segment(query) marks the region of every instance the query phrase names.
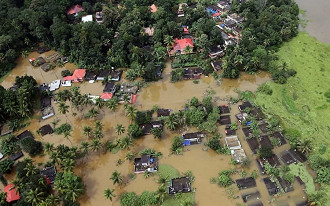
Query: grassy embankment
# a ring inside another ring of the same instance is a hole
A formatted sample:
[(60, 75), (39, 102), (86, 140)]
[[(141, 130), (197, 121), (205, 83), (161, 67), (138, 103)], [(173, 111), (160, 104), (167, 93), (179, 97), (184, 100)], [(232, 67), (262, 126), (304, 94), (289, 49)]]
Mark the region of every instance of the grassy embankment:
[[(281, 120), (281, 124), (286, 128), (290, 128), (300, 132), (302, 139), (311, 140), (314, 148), (313, 153), (319, 153), (319, 149), (330, 146), (330, 68), (330, 45), (318, 41), (306, 33), (301, 33), (289, 42), (284, 44), (278, 53), (280, 60), (287, 62), (289, 68), (295, 69), (297, 73), (296, 77), (289, 78), (287, 84), (276, 84), (272, 82), (266, 83), (273, 89), (273, 94), (269, 96), (265, 94), (257, 93), (255, 102), (261, 106), (266, 113), (278, 116)], [(323, 186), (322, 190), (327, 192), (329, 206), (330, 204), (330, 186)], [(330, 159), (330, 148), (322, 156), (327, 159)]]
[[(182, 193), (177, 195), (171, 196), (167, 196), (162, 204), (163, 206), (182, 205), (186, 202), (190, 202), (194, 203), (194, 193), (192, 192), (188, 193)], [(159, 167), (158, 175), (162, 177), (167, 177), (168, 179), (169, 180), (173, 178), (176, 178), (181, 176), (179, 172), (176, 169), (169, 165), (162, 165), (162, 163)]]

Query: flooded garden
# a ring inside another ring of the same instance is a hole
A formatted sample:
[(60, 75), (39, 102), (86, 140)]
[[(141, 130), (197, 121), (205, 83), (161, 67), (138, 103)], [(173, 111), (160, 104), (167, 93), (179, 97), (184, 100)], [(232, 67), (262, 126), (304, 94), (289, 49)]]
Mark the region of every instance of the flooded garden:
[[(158, 187), (158, 175), (151, 175), (147, 178), (142, 174), (134, 174), (134, 164), (126, 158), (128, 151), (137, 154), (142, 150), (150, 148), (162, 154), (159, 162), (160, 168), (171, 168), (182, 174), (188, 171), (193, 175), (194, 179), (192, 186), (193, 190), (193, 197), (196, 205), (229, 205), (244, 204), (240, 196), (244, 194), (253, 194), (258, 191), (257, 199), (265, 204), (278, 205), (295, 205), (297, 201), (306, 199), (306, 195), (303, 191), (304, 187), (295, 180), (294, 185), (294, 191), (276, 196), (270, 196), (260, 174), (255, 160), (257, 156), (250, 149), (240, 125), (236, 133), (248, 158), (251, 162), (249, 168), (233, 164), (231, 155), (219, 154), (205, 145), (212, 136), (207, 136), (201, 144), (184, 147), (182, 154), (176, 155), (170, 151), (173, 138), (187, 132), (197, 132), (195, 127), (186, 127), (177, 131), (171, 131), (166, 127), (161, 139), (156, 139), (151, 135), (147, 135), (135, 140), (133, 145), (128, 149), (110, 152), (102, 150), (96, 151), (89, 151), (87, 155), (77, 161), (74, 172), (81, 177), (85, 186), (85, 194), (79, 200), (82, 206), (103, 205), (106, 200), (103, 193), (106, 188), (114, 188), (116, 197), (112, 201), (112, 205), (120, 205), (120, 195), (126, 192), (133, 192), (140, 196), (144, 191), (156, 191)], [(176, 111), (183, 110), (194, 96), (201, 100), (207, 96), (212, 96), (214, 106), (228, 104), (230, 97), (237, 97), (236, 91), (256, 91), (258, 86), (270, 80), (270, 75), (264, 72), (253, 75), (242, 73), (240, 78), (234, 80), (224, 79), (217, 80), (211, 76), (202, 78), (197, 81), (181, 81), (174, 83), (169, 82), (171, 69), (170, 62), (167, 62), (163, 74), (163, 78), (159, 81), (150, 83), (141, 88), (137, 95), (135, 106), (139, 111), (152, 110), (155, 106)], [(35, 134), (36, 139), (44, 143), (48, 142), (57, 146), (61, 144), (80, 147), (81, 143), (88, 140), (83, 131), (84, 126), (94, 127), (96, 121), (100, 121), (103, 126), (104, 137), (101, 142), (109, 140), (114, 141), (125, 134), (117, 135), (115, 127), (120, 124), (127, 128), (132, 121), (126, 117), (124, 106), (120, 106), (116, 111), (111, 111), (105, 107), (99, 109), (99, 114), (92, 118), (85, 118), (85, 114), (93, 106), (88, 106), (79, 110), (73, 109), (70, 101), (65, 102), (70, 106), (66, 114), (60, 114), (57, 103), (52, 100), (56, 116), (41, 121), (38, 111), (33, 118), (28, 120), (29, 125), (21, 131), (28, 130)], [(48, 72), (43, 71), (30, 65), (27, 59), (37, 57), (37, 53), (33, 52), (26, 58), (18, 58), (17, 67), (0, 84), (6, 88), (12, 87), (16, 76), (31, 75), (37, 80), (38, 84), (47, 83), (61, 78), (61, 72), (65, 69), (72, 71), (77, 68), (69, 62), (62, 68), (56, 68)], [(256, 187), (239, 191), (234, 184), (224, 189), (211, 182), (218, 177), (220, 171), (233, 169), (234, 167), (237, 172), (231, 176), (235, 180), (257, 172)], [(65, 139), (62, 135), (48, 134), (44, 136), (38, 135), (36, 131), (42, 126), (48, 124), (52, 125), (53, 120), (57, 120), (57, 125), (68, 123), (72, 126), (72, 135)], [(80, 88), (81, 94), (101, 95), (104, 86), (99, 82), (92, 83), (85, 82), (73, 84)], [(123, 177), (123, 184), (115, 186), (109, 178), (114, 171), (118, 171)], [(231, 104), (230, 109), (230, 119), (236, 123), (235, 115), (239, 113), (238, 104)], [(225, 145), (226, 125), (218, 125), (217, 130), (221, 135), (221, 145)], [(38, 163), (44, 163), (48, 161), (48, 156), (42, 156), (33, 158)], [(278, 155), (283, 151), (289, 149), (289, 145), (285, 145), (274, 150)], [(15, 175), (11, 174), (6, 176), (10, 181)], [(42, 55), (50, 55), (55, 51), (51, 51)], [(156, 120), (155, 113), (152, 118)]]

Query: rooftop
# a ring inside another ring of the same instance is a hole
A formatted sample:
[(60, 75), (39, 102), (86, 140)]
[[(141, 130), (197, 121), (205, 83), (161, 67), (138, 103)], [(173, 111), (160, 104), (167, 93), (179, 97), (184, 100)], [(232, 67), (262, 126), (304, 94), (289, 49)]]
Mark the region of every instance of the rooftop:
[(249, 188), (256, 187), (256, 183), (255, 179), (251, 177), (249, 177), (245, 178), (237, 179), (236, 182), (237, 185), (240, 190)]
[(151, 172), (156, 172), (158, 169), (158, 158), (154, 156), (147, 155), (143, 155), (139, 158), (135, 158), (134, 163), (134, 172), (137, 173), (141, 173), (146, 171)]
[(53, 131), (52, 127), (48, 124), (45, 125), (40, 128), (39, 129), (40, 134), (43, 136), (48, 134), (52, 134), (53, 132)]
[(16, 188), (14, 184), (11, 183), (9, 184), (4, 187), (4, 191), (6, 194), (6, 201), (8, 202), (12, 202), (20, 199), (20, 194), (18, 190), (16, 190)]
[(231, 124), (231, 120), (230, 115), (222, 115), (221, 117), (220, 115), (219, 121), (220, 125), (224, 125)]
[(50, 166), (52, 167), (47, 167), (42, 169), (40, 172), (40, 174), (44, 176), (46, 178), (47, 182), (50, 182), (47, 184), (53, 183), (55, 180), (57, 171), (56, 170), (55, 166)]
[(20, 140), (27, 138), (31, 138), (34, 139), (34, 137), (32, 133), (30, 131), (26, 130), (25, 131), (21, 133), (16, 137)]
[(191, 192), (191, 185), (190, 178), (188, 177), (179, 177), (181, 178), (177, 178), (171, 179), (169, 189), (168, 191), (170, 195), (173, 195), (180, 192), (184, 193)]

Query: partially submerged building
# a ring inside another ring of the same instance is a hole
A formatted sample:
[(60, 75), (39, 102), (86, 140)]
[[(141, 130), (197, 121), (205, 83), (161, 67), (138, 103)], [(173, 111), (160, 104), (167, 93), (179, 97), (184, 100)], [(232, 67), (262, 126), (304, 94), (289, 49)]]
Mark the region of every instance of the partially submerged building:
[(34, 137), (32, 133), (30, 131), (26, 130), (25, 131), (21, 133), (16, 137), (20, 140), (22, 140), (26, 138), (30, 138), (34, 139)]
[(41, 175), (45, 177), (47, 184), (53, 184), (55, 180), (57, 172), (55, 166), (51, 166), (49, 167), (43, 168), (40, 172)]
[(30, 58), (29, 61), (32, 66), (37, 67), (38, 67), (46, 63), (45, 59), (43, 57), (39, 57), (37, 58)]
[(24, 155), (22, 151), (19, 151), (15, 153), (8, 157), (8, 160), (15, 161), (19, 159), (24, 156)]
[(230, 151), (232, 152), (231, 153), (232, 157), (236, 162), (241, 163), (245, 160), (246, 160), (247, 157), (245, 153), (244, 149), (234, 149)]
[(265, 177), (267, 178), (263, 178), (263, 180), (266, 186), (268, 192), (270, 196), (272, 196), (276, 194), (280, 191), (279, 188), (276, 183), (272, 181), (269, 177)]
[(220, 113), (221, 114), (226, 114), (230, 113), (230, 106), (228, 105), (222, 105), (218, 106)]
[(231, 124), (231, 120), (230, 115), (223, 115), (221, 116), (220, 116), (219, 120), (219, 124), (222, 125), (226, 125)]
[(250, 138), (246, 140), (251, 150), (254, 154), (256, 154), (260, 147), (260, 146), (259, 142), (257, 138)]
[(191, 181), (189, 177), (179, 177), (181, 178), (177, 178), (171, 179), (169, 189), (168, 187), (168, 191), (169, 195), (173, 195), (177, 193), (185, 193), (190, 192), (192, 191), (191, 186)]
[(61, 80), (56, 80), (52, 81), (49, 85), (49, 91), (54, 91), (58, 89), (59, 89), (61, 82)]
[(142, 173), (146, 171), (149, 172), (154, 172), (158, 171), (158, 158), (154, 156), (150, 155), (143, 155), (139, 158), (135, 158), (134, 163), (134, 173)]
[(115, 94), (116, 90), (116, 86), (114, 82), (110, 82), (106, 83), (106, 84), (103, 90), (104, 93), (110, 93)]
[(281, 165), (277, 156), (275, 155), (277, 154), (273, 154), (271, 157), (265, 158), (258, 158), (256, 159), (257, 165), (261, 173), (261, 174), (265, 174), (265, 164), (268, 163), (273, 167), (276, 167)]
[(225, 137), (225, 141), (228, 148), (228, 149), (233, 150), (237, 149), (241, 149), (241, 144), (237, 136), (236, 135), (234, 136)]
[(42, 65), (41, 68), (44, 72), (48, 72), (48, 71), (53, 69), (57, 66), (53, 63), (46, 63)]
[(52, 134), (53, 132), (53, 131), (52, 127), (48, 124), (45, 125), (39, 128), (39, 134), (40, 132), (41, 136), (44, 136), (48, 134)]
[(145, 135), (149, 134), (151, 133), (151, 129), (156, 128), (161, 128), (161, 129), (163, 128), (163, 124), (162, 121), (152, 121), (148, 124), (145, 124), (141, 126), (142, 133)]
[(250, 188), (256, 187), (256, 183), (255, 179), (251, 177), (249, 177), (245, 178), (237, 179), (236, 182), (237, 185), (240, 190)]
[(182, 138), (184, 139), (184, 146), (192, 145), (194, 144), (198, 144), (202, 142), (202, 139), (206, 136), (203, 133), (199, 132), (196, 132), (192, 133), (188, 133), (182, 134)]
[(262, 197), (261, 196), (259, 191), (254, 191), (256, 192), (251, 192), (243, 194), (242, 195), (243, 202), (246, 202), (244, 203), (256, 200), (258, 200)]
[(84, 77), (86, 73), (86, 69), (76, 69), (73, 74), (72, 76), (67, 76), (62, 79), (62, 81), (80, 82), (82, 82), (84, 79)]
[(157, 112), (157, 117), (168, 116), (169, 116), (172, 111), (171, 109), (158, 109)]
[(11, 183), (7, 185), (4, 188), (4, 192), (6, 195), (6, 202), (11, 203), (19, 200), (20, 198), (20, 194), (16, 187), (13, 183)]

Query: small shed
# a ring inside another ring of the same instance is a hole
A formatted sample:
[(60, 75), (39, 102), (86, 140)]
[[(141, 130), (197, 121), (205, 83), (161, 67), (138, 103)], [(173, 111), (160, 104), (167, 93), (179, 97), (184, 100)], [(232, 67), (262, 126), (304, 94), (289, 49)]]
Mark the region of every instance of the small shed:
[(20, 199), (20, 194), (18, 190), (17, 190), (15, 185), (11, 183), (9, 184), (4, 187), (4, 191), (6, 194), (6, 200), (8, 203), (16, 201)]
[(241, 149), (241, 145), (239, 140), (237, 136), (236, 135), (234, 136), (225, 137), (225, 141), (228, 148), (228, 149), (232, 150), (237, 149)]
[(250, 188), (256, 187), (256, 183), (255, 179), (251, 177), (249, 177), (245, 178), (237, 179), (236, 182), (237, 185), (240, 190)]
[(34, 139), (34, 137), (32, 133), (30, 131), (26, 130), (25, 131), (18, 135), (17, 138), (20, 140), (27, 138), (31, 138)]
[(45, 59), (43, 57), (39, 57), (37, 58), (33, 58), (29, 59), (30, 64), (35, 67), (38, 67), (46, 63)]
[(23, 151), (20, 151), (16, 153), (11, 155), (11, 156), (8, 157), (9, 160), (14, 161), (18, 160), (19, 159), (25, 155), (21, 152)]
[(7, 124), (4, 124), (0, 125), (0, 136), (3, 136), (11, 133), (14, 131), (10, 128), (9, 124), (5, 123)]
[(214, 71), (218, 71), (222, 69), (222, 61), (213, 61), (212, 60), (211, 65), (214, 70)]
[(168, 187), (168, 191), (169, 195), (173, 195), (177, 193), (184, 193), (191, 192), (191, 182), (189, 177), (179, 177), (181, 178), (177, 178), (171, 179), (169, 189)]
[(231, 124), (231, 120), (230, 115), (222, 115), (221, 117), (220, 115), (219, 121), (220, 125), (226, 125)]
[(272, 196), (278, 193), (279, 192), (279, 188), (275, 182), (271, 181), (272, 180), (268, 177), (264, 178), (263, 179), (263, 180), (266, 186), (268, 192), (270, 196)]
[(47, 135), (48, 134), (52, 134), (53, 132), (53, 131), (52, 127), (48, 124), (45, 125), (40, 128), (39, 129), (40, 134), (43, 136)]
[(57, 66), (53, 63), (46, 63), (42, 65), (41, 68), (44, 72), (48, 72), (48, 71), (53, 69)]

